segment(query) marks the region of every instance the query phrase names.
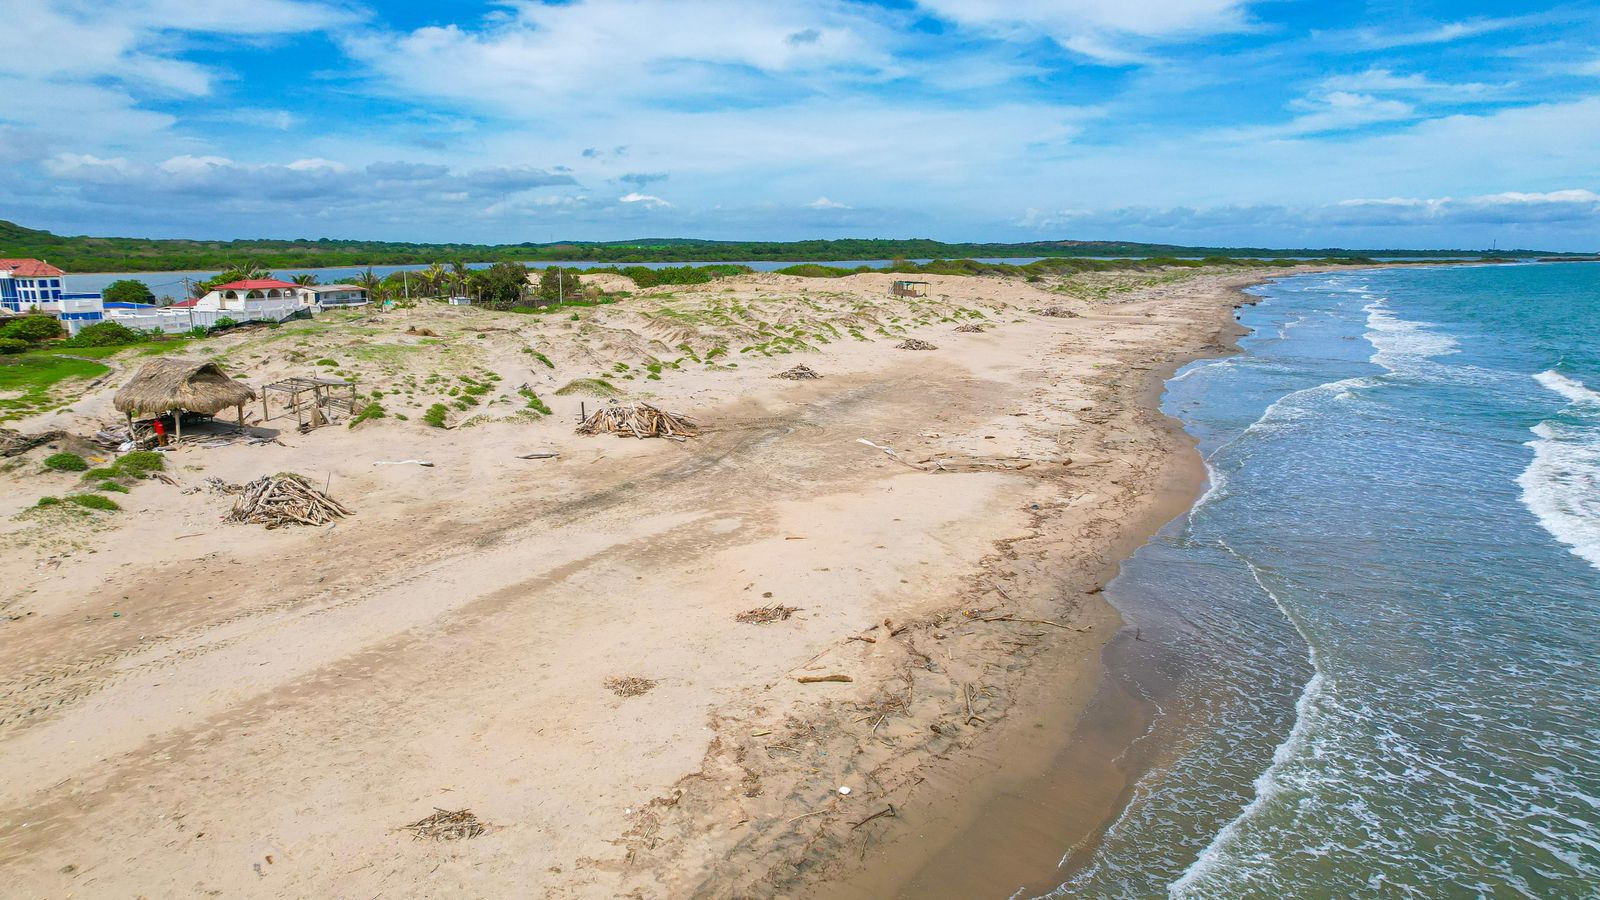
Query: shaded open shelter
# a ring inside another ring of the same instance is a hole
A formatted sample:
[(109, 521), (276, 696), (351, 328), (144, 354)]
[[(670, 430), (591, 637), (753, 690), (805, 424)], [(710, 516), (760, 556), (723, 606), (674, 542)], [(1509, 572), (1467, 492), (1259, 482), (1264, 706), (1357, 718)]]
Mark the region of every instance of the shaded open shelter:
[(216, 363), (189, 359), (170, 358), (154, 360), (146, 364), (115, 393), (112, 405), (128, 417), (131, 426), (133, 419), (172, 415), (177, 428), (176, 437), (181, 439), (182, 416), (185, 412), (209, 417), (232, 407), (237, 410), (240, 430), (244, 428), (244, 405), (257, 397), (256, 391), (247, 384), (229, 377)]
[(927, 297), (930, 285), (930, 281), (896, 280), (891, 284), (891, 295), (899, 297)]
[(274, 417), (269, 413), (268, 396), (273, 393), (284, 394), (286, 407), (282, 414), (292, 410), (297, 415), (297, 424), (302, 431), (337, 421), (337, 416), (350, 417), (355, 414), (356, 400), (355, 383), (350, 380), (315, 377), (292, 377), (264, 385), (261, 396), (263, 422)]

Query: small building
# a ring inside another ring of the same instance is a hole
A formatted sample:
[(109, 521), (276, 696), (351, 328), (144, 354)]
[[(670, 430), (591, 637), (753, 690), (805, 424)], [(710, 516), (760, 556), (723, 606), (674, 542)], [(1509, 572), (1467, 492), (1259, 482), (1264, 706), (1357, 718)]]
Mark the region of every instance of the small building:
[(230, 408), (236, 410), (239, 429), (244, 429), (244, 405), (257, 397), (257, 392), (246, 383), (232, 379), (214, 362), (190, 359), (168, 358), (154, 360), (141, 367), (113, 396), (113, 407), (128, 417), (130, 424), (136, 419), (172, 416), (175, 424), (175, 437), (181, 439), (183, 415), (187, 413), (210, 417)]
[(301, 306), (300, 285), (274, 279), (248, 279), (217, 285), (195, 301), (192, 308), (203, 311), (254, 312), (291, 305)]
[(42, 312), (56, 316), (72, 335), (82, 327), (104, 319), (102, 296), (95, 292), (74, 292), (65, 290), (63, 270), (36, 259), (0, 259), (0, 311), (13, 313)]
[(926, 297), (930, 286), (930, 282), (924, 281), (897, 280), (892, 283), (891, 294), (897, 297)]
[(28, 310), (46, 310), (41, 304), (51, 304), (62, 299), (64, 272), (58, 268), (36, 259), (21, 258), (17, 259), (0, 259), (0, 305), (10, 312), (22, 312)]
[(321, 309), (363, 306), (371, 302), (366, 288), (351, 284), (331, 284), (329, 285), (300, 285), (297, 289), (301, 301), (305, 306), (315, 309)]

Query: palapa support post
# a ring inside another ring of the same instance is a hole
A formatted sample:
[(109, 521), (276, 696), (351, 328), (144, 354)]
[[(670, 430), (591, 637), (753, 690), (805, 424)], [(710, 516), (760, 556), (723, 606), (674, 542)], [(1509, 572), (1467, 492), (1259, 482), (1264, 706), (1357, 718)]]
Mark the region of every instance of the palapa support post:
[(181, 431), (182, 423), (182, 410), (181, 408), (173, 412), (175, 429), (174, 444), (181, 443), (182, 437)]
[(240, 435), (245, 433), (244, 410), (244, 406), (242, 403), (237, 407), (238, 415), (238, 427)]

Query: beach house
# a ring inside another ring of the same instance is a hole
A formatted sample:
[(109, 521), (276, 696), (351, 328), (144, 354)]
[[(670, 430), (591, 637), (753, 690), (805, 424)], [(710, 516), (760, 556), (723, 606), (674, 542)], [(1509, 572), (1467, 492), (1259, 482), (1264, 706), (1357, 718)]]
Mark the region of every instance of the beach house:
[(316, 310), (367, 305), (370, 301), (367, 290), (359, 286), (351, 284), (331, 284), (327, 285), (303, 285), (296, 287), (304, 305)]
[(84, 325), (103, 320), (104, 313), (101, 295), (97, 293), (67, 291), (64, 286), (65, 275), (62, 270), (37, 259), (0, 259), (0, 313), (44, 312), (56, 316), (73, 335)]

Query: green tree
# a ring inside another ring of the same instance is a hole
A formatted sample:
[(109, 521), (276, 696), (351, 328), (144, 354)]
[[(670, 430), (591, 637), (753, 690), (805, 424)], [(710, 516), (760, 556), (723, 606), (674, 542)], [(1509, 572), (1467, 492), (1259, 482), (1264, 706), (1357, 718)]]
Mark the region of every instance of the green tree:
[(132, 279), (121, 279), (111, 283), (102, 292), (102, 297), (105, 302), (148, 303), (154, 301), (154, 294), (143, 281)]
[(303, 286), (311, 286), (319, 284), (318, 276), (312, 273), (303, 273), (292, 277), (291, 281), (295, 284)]
[(541, 300), (552, 303), (562, 299), (572, 300), (580, 298), (582, 294), (582, 286), (578, 275), (574, 270), (557, 267), (546, 268), (539, 279), (538, 294)]
[(516, 304), (523, 297), (523, 293), (528, 284), (527, 277), (528, 271), (522, 264), (511, 262), (499, 262), (486, 269), (475, 271), (472, 276), (482, 304), (493, 309), (508, 309)]

